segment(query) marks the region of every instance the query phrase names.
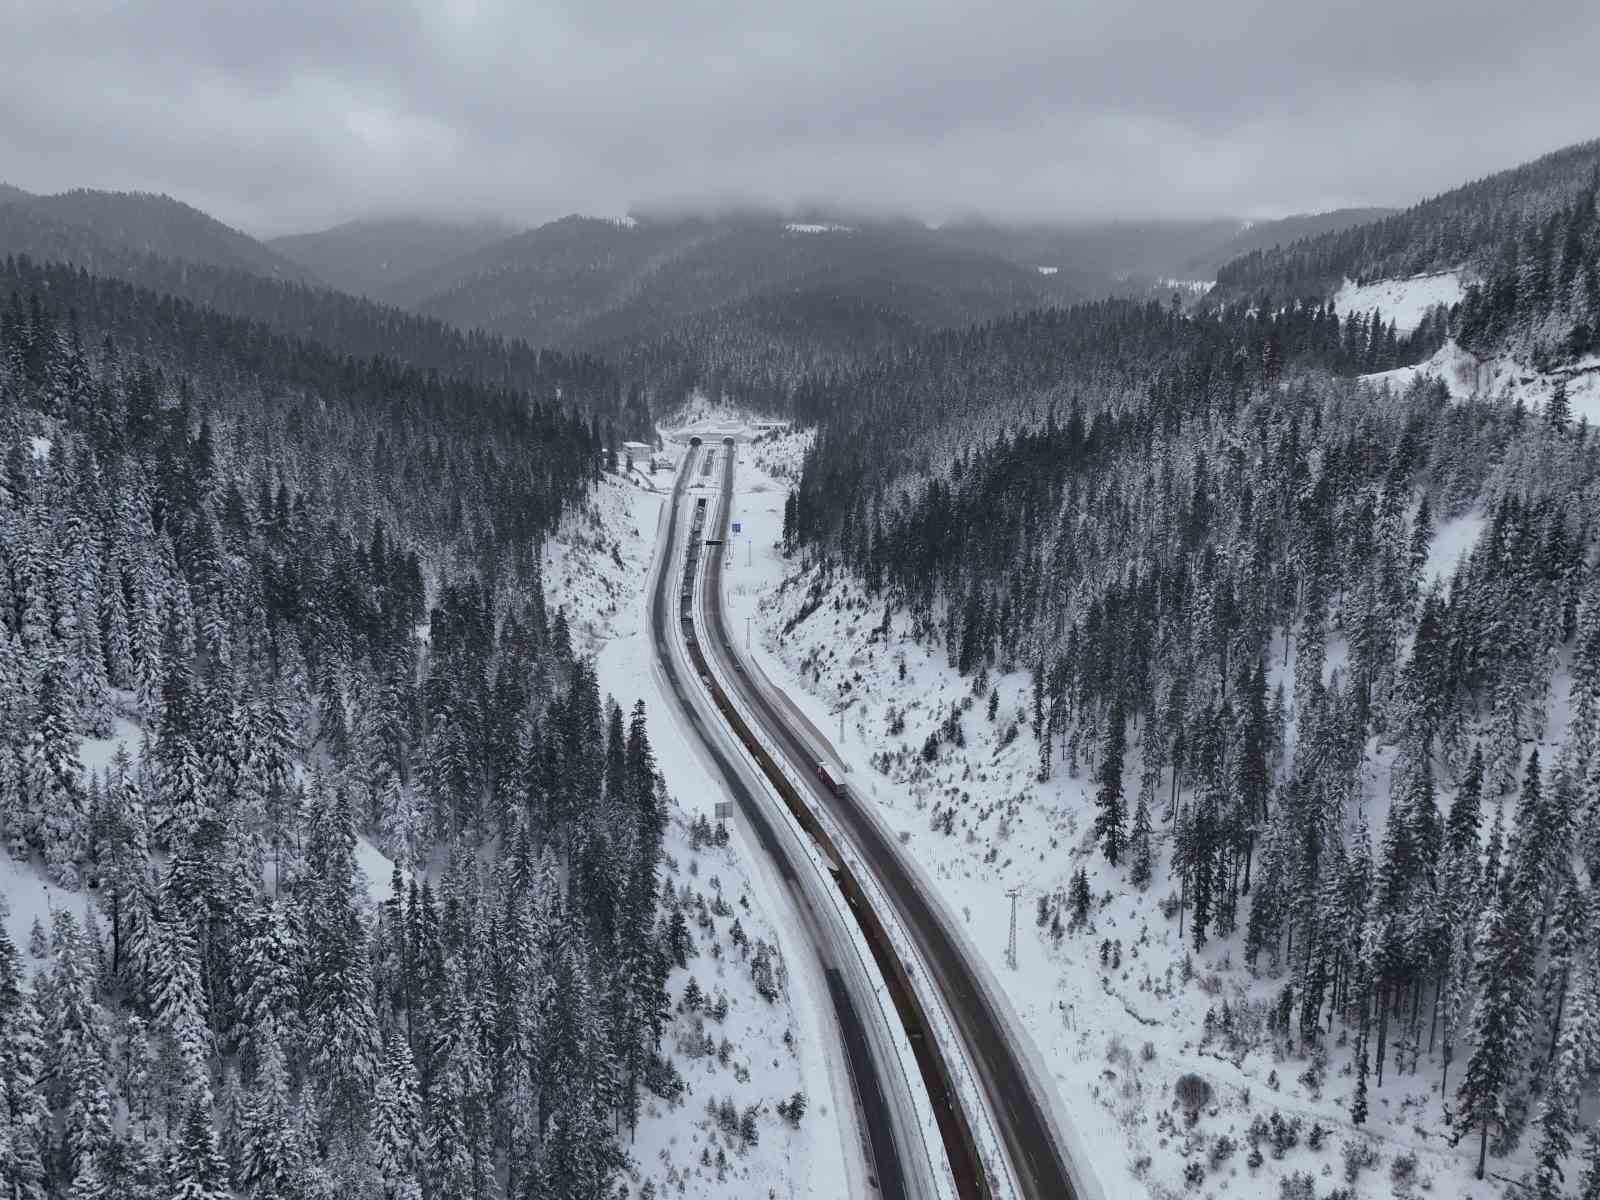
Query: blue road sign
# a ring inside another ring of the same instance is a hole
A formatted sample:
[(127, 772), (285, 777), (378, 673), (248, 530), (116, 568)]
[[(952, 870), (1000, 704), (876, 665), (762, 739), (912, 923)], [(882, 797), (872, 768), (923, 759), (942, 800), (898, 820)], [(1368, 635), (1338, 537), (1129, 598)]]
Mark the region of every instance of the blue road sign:
[(737, 533), (741, 532), (741, 522), (732, 522), (732, 532)]

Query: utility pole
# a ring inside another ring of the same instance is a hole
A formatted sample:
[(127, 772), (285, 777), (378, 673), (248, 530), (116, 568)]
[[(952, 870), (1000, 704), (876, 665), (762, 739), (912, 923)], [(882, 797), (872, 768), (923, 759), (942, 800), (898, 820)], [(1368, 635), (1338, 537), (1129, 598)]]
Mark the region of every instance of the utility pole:
[(1022, 888), (1018, 885), (1007, 890), (1006, 895), (1010, 898), (1011, 902), (1007, 961), (1012, 970), (1017, 970), (1017, 904)]
[(842, 745), (845, 736), (844, 715), (846, 709), (854, 703), (854, 698), (842, 701), (832, 712), (837, 714), (839, 719), (839, 740)]

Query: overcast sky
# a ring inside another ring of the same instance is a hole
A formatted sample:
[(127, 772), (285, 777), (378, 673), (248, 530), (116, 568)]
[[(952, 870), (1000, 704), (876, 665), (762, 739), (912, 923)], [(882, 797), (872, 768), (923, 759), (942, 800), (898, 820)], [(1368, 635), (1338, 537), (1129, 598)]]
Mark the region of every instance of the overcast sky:
[(1469, 0), (822, 0), (777, 4), (748, 0), (321, 0), (0, 0), (0, 178), (39, 192), (78, 186), (165, 191), (259, 235), (307, 229), (378, 211), (494, 215), (527, 225), (572, 211), (619, 215), (631, 206), (673, 201), (736, 200), (892, 209), (933, 220), (972, 210), (1005, 217), (1275, 215), (1355, 204), (1400, 204), (1600, 132), (1600, 5), (1591, 0), (1546, 0), (1531, 7)]

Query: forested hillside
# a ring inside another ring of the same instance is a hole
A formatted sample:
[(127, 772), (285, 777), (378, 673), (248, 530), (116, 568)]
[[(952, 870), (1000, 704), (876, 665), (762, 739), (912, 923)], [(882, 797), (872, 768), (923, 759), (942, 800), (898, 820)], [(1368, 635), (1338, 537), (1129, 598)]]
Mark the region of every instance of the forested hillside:
[[(556, 400), (442, 379), (383, 359), (355, 360), (249, 323), (74, 271), (7, 261), (0, 288), (0, 762), (0, 829), (9, 903), (32, 906), (49, 880), (25, 957), (0, 920), (0, 1176), (7, 1199), (281, 1197), (610, 1197), (643, 1086), (672, 1091), (674, 1072), (657, 1057), (670, 952), (686, 935), (657, 918), (664, 799), (642, 707), (610, 707), (541, 590), (540, 543), (600, 470), (597, 427)], [(394, 862), (392, 879), (362, 881), (379, 849)]]
[(1269, 252), (1278, 247), (1372, 223), (1393, 215), (1396, 210), (1387, 208), (1347, 208), (1318, 213), (1299, 214), (1274, 220), (1252, 222), (1219, 244), (1187, 258), (1172, 274), (1184, 279), (1213, 280), (1224, 265), (1257, 251)]
[(688, 318), (657, 340), (619, 353), (618, 371), (648, 390), (651, 409), (665, 411), (696, 391), (708, 396), (735, 398), (741, 407), (756, 412), (789, 413), (795, 390), (808, 379), (853, 369), (909, 347), (923, 339), (926, 330), (895, 307), (889, 295), (880, 301), (819, 289), (759, 297)]
[(10, 189), (0, 192), (0, 253), (27, 254), (37, 258), (71, 261), (97, 273), (109, 273), (126, 262), (149, 256), (185, 263), (246, 272), (291, 282), (310, 283), (317, 281), (316, 273), (187, 204), (163, 195), (78, 189), (44, 197)]
[[(589, 356), (541, 350), (522, 341), (462, 328), (329, 288), (311, 269), (188, 206), (167, 197), (79, 190), (42, 198), (12, 189), (0, 193), (0, 256), (40, 263), (71, 264), (100, 281), (115, 280), (260, 324), (288, 337), (315, 341), (337, 353), (363, 359), (378, 356), (473, 383), (526, 390), (541, 399), (561, 398), (624, 427), (621, 432), (643, 436), (648, 430), (648, 416), (636, 407), (624, 410), (622, 386), (612, 369)], [(334, 263), (355, 260), (333, 274), (360, 273), (372, 257), (348, 244), (359, 230), (336, 239)], [(439, 255), (494, 239), (498, 230), (479, 227), (464, 240), (445, 236)], [(425, 231), (403, 224), (377, 226), (370, 235), (392, 243)], [(420, 266), (437, 260), (415, 246), (408, 261)], [(139, 301), (141, 311), (154, 312), (154, 306)]]
[(273, 238), (268, 247), (314, 273), (319, 279), (342, 291), (383, 300), (391, 289), (403, 288), (415, 277), (432, 274), (455, 260), (471, 255), (514, 234), (513, 228), (494, 222), (457, 222), (419, 218), (378, 218), (348, 222), (322, 231)]
[(106, 276), (18, 255), (0, 259), (7, 295), (51, 294), (68, 311), (93, 312), (98, 323), (122, 336), (144, 340), (174, 321), (196, 335), (195, 340), (172, 339), (171, 348), (181, 354), (217, 338), (265, 359), (292, 357), (313, 374), (367, 370), (366, 360), (383, 359), (383, 369), (415, 369), (417, 373), (438, 373), (443, 385), (527, 393), (534, 400), (574, 406), (598, 420), (608, 422), (619, 436), (648, 430), (648, 416), (636, 394), (626, 401), (616, 371), (593, 357), (534, 348), (526, 343), (456, 330), (441, 323), (332, 291), (279, 282), (243, 272), (191, 266), (145, 255)]
[[(844, 566), (890, 623), (897, 613), (983, 695), (989, 671), (1029, 670), (1039, 778), (1083, 768), (1093, 781), (1093, 851), (1119, 889), (1146, 891), (1148, 921), (1174, 920), (1189, 944), (1273, 982), (1277, 1001), (1264, 1011), (1213, 1007), (1191, 1036), (1248, 1048), (1259, 1019), (1318, 1097), (1325, 1077), (1356, 1127), (1368, 1120), (1369, 1088), (1406, 1075), (1475, 1168), (1519, 1151), (1535, 1196), (1560, 1196), (1562, 1178), (1600, 1180), (1599, 1138), (1582, 1145), (1578, 1124), (1600, 1067), (1594, 882), (1600, 869), (1600, 585), (1593, 568), (1600, 443), (1558, 403), (1536, 417), (1519, 406), (1450, 401), (1441, 384), (1420, 380), (1399, 397), (1350, 380), (1379, 361), (1418, 356), (1445, 334), (1431, 327), (1410, 341), (1316, 307), (1226, 308), (1190, 317), (1154, 305), (1108, 304), (1024, 318), (926, 343), (889, 366), (801, 388), (796, 409), (820, 428), (785, 519), (786, 538), (819, 575)], [(1460, 516), (1483, 521), (1483, 534), (1450, 580), (1431, 585), (1422, 571), (1436, 526)], [(1058, 873), (1074, 882), (1039, 909), (1079, 928), (1099, 904), (1066, 845)], [(958, 707), (921, 747), (931, 763), (962, 726)]]
[(1588, 142), (1461, 187), (1381, 221), (1243, 256), (1218, 270), (1216, 295), (1222, 299), (1250, 298), (1269, 303), (1308, 297), (1326, 299), (1346, 281), (1367, 282), (1441, 271), (1459, 271), (1469, 283), (1454, 330), (1463, 346), (1482, 357), (1507, 353), (1542, 370), (1583, 359), (1594, 347), (1600, 314), (1600, 224), (1596, 218), (1596, 195), (1600, 180), (1600, 142)]

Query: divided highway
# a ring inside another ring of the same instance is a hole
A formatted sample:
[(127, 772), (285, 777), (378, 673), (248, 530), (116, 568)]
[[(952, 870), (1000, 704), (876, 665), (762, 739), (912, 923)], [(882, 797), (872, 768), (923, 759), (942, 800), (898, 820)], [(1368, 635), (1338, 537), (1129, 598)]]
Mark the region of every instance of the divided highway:
[[(1067, 1161), (1050, 1127), (1046, 1101), (1036, 1092), (998, 1013), (961, 948), (879, 824), (843, 788), (838, 795), (815, 774), (818, 763), (834, 757), (826, 746), (817, 745), (793, 708), (758, 685), (741, 662), (722, 609), (723, 544), (731, 511), (735, 456), (729, 452), (722, 467), (722, 500), (714, 534), (709, 538), (703, 603), (711, 651), (748, 712), (753, 714), (808, 787), (810, 801), (829, 813), (893, 905), (900, 924), (912, 939), (965, 1046), (1022, 1194), (1032, 1200), (1077, 1200)], [(978, 1190), (961, 1187), (963, 1195), (992, 1195), (990, 1181), (979, 1172)], [(960, 1187), (959, 1147), (952, 1148), (947, 1134), (947, 1147)], [(920, 1059), (926, 1046), (908, 1026)], [(939, 1109), (935, 1079), (929, 1093)], [(859, 914), (865, 902), (850, 897)]]
[[(741, 820), (771, 860), (800, 912), (808, 917), (809, 932), (822, 966), (840, 1034), (844, 1056), (856, 1093), (858, 1117), (867, 1135), (866, 1151), (873, 1180), (883, 1200), (921, 1200), (916, 1191), (908, 1188), (907, 1177), (918, 1178), (926, 1172), (911, 1171), (902, 1160), (902, 1146), (913, 1147), (911, 1131), (901, 1130), (898, 1139), (890, 1121), (897, 1109), (885, 1093), (885, 1078), (900, 1069), (896, 1063), (881, 1062), (867, 1033), (857, 1001), (837, 963), (838, 957), (821, 932), (827, 921), (814, 911), (798, 872), (813, 870), (809, 862), (793, 862), (790, 850), (769, 821), (760, 800), (750, 792), (739, 769), (694, 703), (695, 683), (674, 651), (673, 626), (679, 619), (677, 591), (680, 582), (676, 566), (681, 512), (687, 484), (714, 451), (689, 450), (671, 495), (664, 541), (658, 548), (657, 574), (649, 602), (649, 628), (666, 689), (694, 734), (705, 746), (727, 793), (737, 803)], [(688, 536), (704, 536), (698, 526)], [(871, 999), (861, 998), (860, 1005), (874, 1004)], [(698, 554), (685, 559), (698, 563)]]

